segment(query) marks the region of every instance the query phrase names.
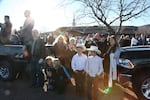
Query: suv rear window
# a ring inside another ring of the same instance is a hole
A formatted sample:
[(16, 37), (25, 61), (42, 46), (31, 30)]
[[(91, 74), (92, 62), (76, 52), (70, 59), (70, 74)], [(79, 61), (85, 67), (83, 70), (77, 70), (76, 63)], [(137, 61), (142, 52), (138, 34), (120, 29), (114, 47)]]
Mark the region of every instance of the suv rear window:
[(142, 51), (125, 51), (121, 52), (120, 57), (120, 58), (133, 59), (139, 59), (137, 58), (141, 59), (144, 58), (142, 59), (150, 58), (150, 50), (144, 50)]

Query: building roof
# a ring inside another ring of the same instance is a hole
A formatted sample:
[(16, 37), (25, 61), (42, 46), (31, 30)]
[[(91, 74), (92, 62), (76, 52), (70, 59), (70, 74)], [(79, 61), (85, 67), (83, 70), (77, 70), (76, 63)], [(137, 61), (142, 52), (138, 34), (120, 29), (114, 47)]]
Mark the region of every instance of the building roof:
[[(98, 32), (99, 33), (108, 34), (107, 28), (103, 26), (80, 26), (78, 27), (61, 27), (56, 30), (58, 30), (62, 32), (75, 33), (76, 31), (76, 34), (79, 34), (77, 35), (82, 34), (80, 35), (88, 34), (97, 33)], [(138, 29), (138, 27), (132, 26), (123, 26), (121, 32), (121, 33), (130, 34), (134, 34)], [(117, 29), (117, 26), (113, 26), (114, 29)]]

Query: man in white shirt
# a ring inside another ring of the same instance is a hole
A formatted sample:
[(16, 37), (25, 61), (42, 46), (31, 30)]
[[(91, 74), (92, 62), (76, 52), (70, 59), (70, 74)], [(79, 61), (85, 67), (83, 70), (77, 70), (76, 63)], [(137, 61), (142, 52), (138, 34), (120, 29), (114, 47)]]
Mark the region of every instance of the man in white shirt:
[(138, 35), (136, 33), (134, 37), (132, 37), (131, 42), (131, 46), (135, 46), (138, 45)]
[(87, 91), (87, 95), (89, 100), (96, 100), (96, 93), (98, 89), (99, 81), (100, 78), (102, 78), (103, 70), (104, 72), (103, 67), (103, 59), (96, 54), (100, 54), (101, 52), (98, 48), (97, 46), (90, 46), (90, 48), (86, 50), (90, 51), (89, 52), (89, 57), (87, 58), (85, 70), (87, 74), (87, 89), (86, 87)]
[(85, 65), (87, 57), (83, 52), (85, 47), (83, 47), (85, 46), (81, 44), (77, 44), (76, 47), (76, 52), (77, 52), (73, 57), (71, 62), (71, 66), (74, 73), (74, 76), (76, 84), (76, 91), (77, 95), (83, 95), (84, 91), (84, 87), (85, 77)]
[(33, 39), (32, 32), (34, 25), (34, 21), (32, 17), (30, 16), (31, 14), (29, 10), (27, 10), (24, 12), (24, 16), (26, 17), (26, 21), (25, 19), (21, 32), (22, 31), (23, 42), (26, 44), (27, 43), (32, 41)]

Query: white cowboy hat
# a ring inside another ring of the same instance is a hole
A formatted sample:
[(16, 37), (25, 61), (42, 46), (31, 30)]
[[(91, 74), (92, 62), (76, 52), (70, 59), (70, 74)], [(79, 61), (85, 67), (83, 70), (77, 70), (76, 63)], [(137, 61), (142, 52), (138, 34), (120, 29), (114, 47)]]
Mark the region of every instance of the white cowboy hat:
[(52, 56), (48, 56), (44, 59), (46, 60), (50, 59), (53, 60), (53, 57)]
[(98, 53), (99, 54), (101, 54), (101, 51), (99, 50), (97, 46), (95, 46), (91, 45), (90, 48), (85, 49), (89, 51), (94, 51)]
[(69, 42), (72, 40), (76, 41), (76, 38), (74, 37), (70, 37)]
[(44, 59), (46, 60), (51, 59), (52, 61), (56, 60), (60, 60), (57, 58), (55, 58), (51, 56), (48, 56)]
[(76, 46), (76, 48), (82, 48), (84, 50), (82, 51), (86, 50), (86, 48), (84, 44), (77, 43)]

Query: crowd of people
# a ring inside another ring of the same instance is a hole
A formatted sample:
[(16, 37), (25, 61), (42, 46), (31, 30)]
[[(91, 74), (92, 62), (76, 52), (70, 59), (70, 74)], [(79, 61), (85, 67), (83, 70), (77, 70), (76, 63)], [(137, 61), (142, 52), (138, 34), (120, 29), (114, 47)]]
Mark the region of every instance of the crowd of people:
[[(76, 95), (87, 95), (89, 100), (96, 100), (97, 95), (100, 86), (104, 87), (108, 87), (112, 88), (114, 84), (113, 84), (117, 79), (117, 67), (119, 56), (117, 52), (119, 47), (128, 46), (143, 45), (147, 45), (149, 41), (143, 33), (140, 37), (136, 35), (131, 38), (129, 35), (121, 35), (119, 39), (114, 35), (109, 35), (100, 33), (90, 34), (86, 36), (79, 38), (75, 36), (63, 34), (56, 37), (52, 36), (55, 34), (49, 34), (44, 42), (43, 37), (42, 39), (38, 30), (34, 29), (34, 20), (31, 18), (29, 9), (24, 12), (26, 19), (20, 31), (15, 34), (19, 34), (22, 44), (26, 45), (29, 52), (30, 57), (28, 66), (28, 70), (31, 81), (31, 87), (43, 87), (44, 91), (50, 90), (54, 90), (58, 93), (63, 93), (68, 83), (68, 82), (72, 82), (76, 86)], [(9, 16), (4, 16), (5, 23), (0, 25), (1, 29), (0, 38), (2, 44), (13, 43), (11, 44), (16, 44), (12, 38), (12, 42), (10, 39), (11, 30), (12, 26)]]
[[(99, 87), (103, 87), (101, 88), (107, 87), (112, 88), (113, 86), (113, 81), (117, 81), (117, 63), (119, 62), (116, 62), (119, 56), (116, 52), (119, 47), (119, 45), (115, 36), (113, 35), (110, 36), (109, 39), (105, 35), (96, 33), (98, 34), (95, 35), (100, 35), (100, 37), (99, 37), (101, 41), (100, 41), (94, 38), (98, 36), (95, 36), (92, 38), (96, 40), (89, 41), (88, 37), (84, 40), (86, 41), (81, 43), (76, 37), (67, 37), (63, 35), (56, 36), (58, 37), (54, 39), (54, 40), (50, 46), (46, 46), (46, 50), (48, 53), (46, 52), (46, 62), (48, 57), (50, 58), (50, 62), (55, 62), (54, 58), (58, 58), (61, 64), (65, 67), (69, 74), (69, 77), (66, 77), (67, 75), (63, 69), (62, 71), (63, 75), (61, 74), (65, 80), (68, 79), (71, 81), (71, 77), (75, 79), (76, 94), (81, 96), (85, 95), (91, 100), (94, 98), (96, 99), (99, 91)], [(53, 81), (56, 82), (54, 87), (57, 87), (57, 81)], [(56, 72), (57, 72), (57, 68), (56, 67), (54, 67)], [(55, 74), (53, 70), (51, 74)], [(55, 66), (56, 63), (55, 63), (51, 66)], [(55, 80), (59, 79), (55, 77), (57, 79), (53, 79)]]
[(124, 35), (124, 34), (120, 36), (119, 42), (118, 40), (120, 46), (123, 47), (127, 46), (131, 46), (144, 45), (148, 45), (150, 41), (150, 39), (147, 35), (146, 37), (146, 34), (142, 33), (140, 34), (136, 34), (131, 37), (128, 35)]

